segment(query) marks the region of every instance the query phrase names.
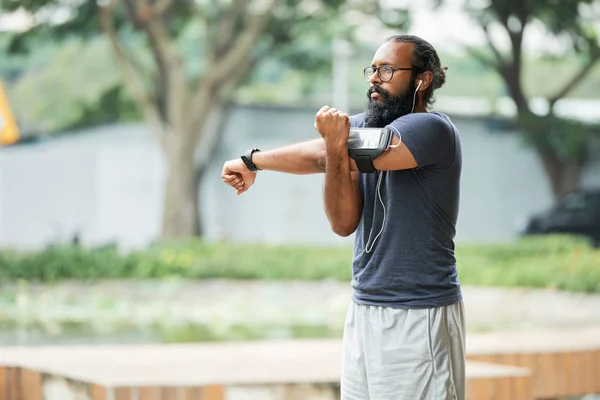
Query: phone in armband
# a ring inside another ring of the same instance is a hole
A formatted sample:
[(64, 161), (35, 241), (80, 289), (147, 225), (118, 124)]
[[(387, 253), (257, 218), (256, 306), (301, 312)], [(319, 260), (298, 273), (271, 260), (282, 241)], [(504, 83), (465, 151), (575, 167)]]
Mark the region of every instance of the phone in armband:
[(350, 128), (349, 138), (347, 144), (349, 156), (354, 159), (359, 170), (364, 173), (372, 173), (376, 171), (372, 161), (385, 151), (390, 148), (392, 142), (393, 134), (389, 127), (384, 128)]

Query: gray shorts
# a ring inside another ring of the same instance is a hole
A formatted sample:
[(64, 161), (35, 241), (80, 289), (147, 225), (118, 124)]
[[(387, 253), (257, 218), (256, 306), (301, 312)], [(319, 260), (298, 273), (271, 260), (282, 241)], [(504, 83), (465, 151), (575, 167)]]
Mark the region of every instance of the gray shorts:
[(341, 400), (465, 400), (465, 330), (464, 307), (462, 302), (448, 306), (425, 309), (397, 309), (386, 307), (359, 305), (352, 301), (347, 314), (344, 331), (341, 379)]

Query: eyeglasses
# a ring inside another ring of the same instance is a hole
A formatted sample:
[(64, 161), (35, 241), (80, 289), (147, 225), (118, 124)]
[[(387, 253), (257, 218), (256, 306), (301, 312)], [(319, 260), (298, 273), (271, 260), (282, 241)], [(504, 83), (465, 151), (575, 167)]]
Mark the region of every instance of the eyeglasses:
[(401, 70), (414, 70), (414, 68), (396, 68), (389, 66), (385, 65), (380, 67), (368, 67), (364, 69), (364, 76), (366, 81), (369, 82), (374, 73), (377, 72), (379, 78), (382, 82), (386, 82), (390, 81), (393, 77), (394, 71)]

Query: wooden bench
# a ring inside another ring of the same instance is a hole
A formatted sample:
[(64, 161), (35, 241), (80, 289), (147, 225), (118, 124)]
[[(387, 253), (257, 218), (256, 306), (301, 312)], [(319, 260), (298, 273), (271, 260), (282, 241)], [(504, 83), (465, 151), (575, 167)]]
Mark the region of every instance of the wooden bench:
[(590, 328), (540, 330), (523, 332), (502, 332), (479, 334), (467, 334), (467, 359), (526, 368), (532, 372), (532, 386), (534, 399), (555, 399), (561, 397), (577, 396), (600, 393), (600, 327), (588, 327)]
[[(103, 400), (335, 400), (339, 398), (339, 377), (341, 345), (339, 340), (299, 340), (295, 341), (267, 341), (263, 342), (161, 345), (38, 347), (0, 348), (0, 400), (57, 400), (80, 399)], [(468, 362), (467, 367), (467, 399), (472, 400), (532, 400), (530, 374), (526, 369), (480, 362)]]

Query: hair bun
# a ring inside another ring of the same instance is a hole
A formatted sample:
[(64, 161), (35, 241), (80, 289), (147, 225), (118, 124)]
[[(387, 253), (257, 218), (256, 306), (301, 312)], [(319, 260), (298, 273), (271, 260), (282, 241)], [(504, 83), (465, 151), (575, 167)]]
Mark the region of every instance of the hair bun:
[(440, 66), (437, 78), (434, 83), (434, 88), (437, 89), (441, 87), (445, 84), (446, 78), (446, 72), (449, 68), (446, 66)]

